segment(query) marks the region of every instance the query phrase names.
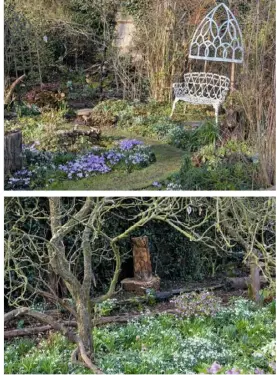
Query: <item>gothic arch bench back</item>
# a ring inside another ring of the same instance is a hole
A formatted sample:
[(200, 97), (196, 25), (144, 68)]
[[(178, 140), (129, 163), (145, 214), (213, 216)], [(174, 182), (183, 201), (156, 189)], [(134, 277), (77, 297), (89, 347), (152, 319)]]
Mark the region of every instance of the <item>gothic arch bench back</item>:
[[(190, 44), (189, 58), (198, 60), (211, 61), (216, 61), (232, 63), (232, 89), (234, 80), (234, 63), (243, 63), (243, 43), (241, 30), (235, 16), (225, 3), (220, 3), (213, 8), (204, 18), (196, 29)], [(193, 104), (199, 104), (212, 105), (215, 111), (216, 123), (218, 125), (218, 114), (220, 106), (224, 101), (230, 88), (230, 80), (228, 77), (212, 73), (199, 72), (189, 73), (184, 75), (184, 82), (180, 83), (174, 83), (173, 86), (175, 96), (171, 116), (172, 117), (177, 102), (181, 100)]]

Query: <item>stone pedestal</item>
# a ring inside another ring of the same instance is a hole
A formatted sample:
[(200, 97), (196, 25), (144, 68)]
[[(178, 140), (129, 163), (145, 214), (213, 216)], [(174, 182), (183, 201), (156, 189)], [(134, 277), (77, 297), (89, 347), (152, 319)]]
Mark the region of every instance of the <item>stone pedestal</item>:
[(133, 257), (134, 267), (134, 278), (127, 278), (121, 281), (122, 286), (126, 291), (133, 292), (138, 295), (143, 295), (146, 293), (146, 289), (150, 289), (159, 290), (160, 286), (160, 278), (152, 276), (152, 268), (149, 249), (148, 237), (144, 236), (145, 237), (136, 237), (132, 238)]

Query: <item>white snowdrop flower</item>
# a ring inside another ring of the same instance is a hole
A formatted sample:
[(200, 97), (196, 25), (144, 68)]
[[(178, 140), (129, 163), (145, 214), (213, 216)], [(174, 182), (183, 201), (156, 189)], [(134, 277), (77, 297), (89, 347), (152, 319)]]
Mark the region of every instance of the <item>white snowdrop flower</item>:
[(48, 42), (48, 38), (45, 34), (45, 36), (43, 36), (43, 40), (46, 44)]

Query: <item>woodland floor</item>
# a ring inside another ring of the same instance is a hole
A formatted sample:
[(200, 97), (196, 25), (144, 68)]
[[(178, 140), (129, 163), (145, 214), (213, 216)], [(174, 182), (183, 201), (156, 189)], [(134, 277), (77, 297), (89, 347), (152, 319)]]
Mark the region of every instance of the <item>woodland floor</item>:
[[(194, 374), (213, 373), (213, 366), (217, 367), (216, 373), (227, 374), (242, 374), (253, 373), (257, 374), (274, 373), (275, 359), (275, 310), (272, 304), (258, 309), (249, 301), (241, 298), (247, 293), (239, 291), (233, 292), (217, 291), (216, 295), (221, 296), (223, 300), (222, 310), (213, 317), (198, 317), (188, 318), (172, 313), (173, 304), (169, 301), (146, 306), (139, 304), (117, 314), (126, 319), (125, 323), (103, 325), (95, 327), (93, 333), (95, 353), (95, 363), (106, 373), (123, 373), (127, 374), (136, 373), (177, 373)], [(5, 341), (5, 373), (20, 373), (24, 374), (39, 373), (49, 374), (62, 373), (91, 373), (86, 369), (70, 362), (70, 354), (75, 347), (58, 333), (50, 330), (34, 336), (13, 339)], [(17, 328), (30, 324), (35, 326), (34, 322), (19, 320), (16, 327), (9, 326), (5, 329)], [(115, 318), (107, 316), (101, 319), (110, 319)]]
[[(49, 168), (52, 162), (43, 162), (44, 154), (36, 155), (40, 160), (35, 164), (25, 163), (25, 168), (33, 173), (29, 186), (21, 185), (21, 179), (27, 175), (14, 175), (11, 182), (6, 182), (6, 189), (13, 190), (152, 190), (254, 190), (261, 187), (258, 172), (259, 162), (255, 147), (243, 141), (224, 139), (215, 126), (211, 111), (204, 106), (189, 106), (186, 114), (183, 113), (181, 104), (177, 109), (172, 120), (169, 116), (171, 108), (171, 103), (133, 103), (122, 100), (106, 100), (98, 102), (93, 109), (95, 118), (103, 123), (99, 126), (101, 133), (100, 140), (94, 144), (90, 144), (87, 139), (80, 138), (74, 147), (68, 146), (64, 139), (58, 140), (60, 132), (73, 130), (73, 120), (68, 120), (64, 118), (72, 108), (56, 111), (43, 111), (39, 116), (21, 115), (16, 119), (6, 123), (6, 130), (21, 129), (23, 134), (23, 141), (25, 145), (39, 144), (38, 151), (48, 151), (55, 157), (55, 152), (62, 152), (63, 161), (72, 158), (72, 151), (77, 158), (85, 152), (92, 152), (94, 146), (99, 145), (108, 151), (112, 148), (116, 147), (117, 141), (124, 139), (134, 139), (141, 140), (155, 155), (156, 161), (137, 167), (127, 172), (123, 160), (121, 164), (113, 166), (109, 173), (97, 173), (84, 177), (75, 177), (71, 179), (61, 175), (60, 171)], [(116, 124), (111, 125), (114, 118), (118, 118)], [(80, 126), (81, 131), (89, 128)]]

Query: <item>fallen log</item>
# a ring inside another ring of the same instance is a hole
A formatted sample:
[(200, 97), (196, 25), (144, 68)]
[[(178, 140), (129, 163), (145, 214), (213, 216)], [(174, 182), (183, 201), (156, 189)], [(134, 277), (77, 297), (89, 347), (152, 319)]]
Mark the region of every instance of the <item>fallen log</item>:
[[(33, 327), (28, 327), (20, 329), (6, 330), (4, 333), (4, 339), (10, 339), (16, 337), (35, 335), (39, 333), (45, 332), (53, 330), (53, 326), (49, 324), (46, 325)], [(100, 326), (108, 324), (120, 324), (127, 323), (132, 320), (140, 319), (142, 316), (141, 314), (137, 314), (129, 315), (121, 315), (104, 317), (96, 318), (92, 321), (94, 326)], [(162, 311), (144, 314), (143, 316), (155, 316), (163, 313), (172, 314), (180, 314), (176, 309), (169, 309)], [(61, 324), (65, 327), (77, 327), (77, 321), (61, 321)], [(33, 315), (27, 314), (31, 317)]]
[(4, 314), (4, 323), (6, 323), (13, 319), (25, 314), (29, 311), (29, 308), (25, 307), (20, 308), (16, 309)]
[[(248, 289), (249, 285), (251, 285), (251, 281), (249, 276), (247, 277), (230, 277), (226, 278), (226, 286), (228, 289), (241, 290)], [(261, 275), (260, 280), (262, 286), (268, 283), (268, 281), (263, 275), (262, 277)]]
[(5, 107), (9, 105), (11, 103), (12, 99), (13, 93), (16, 87), (26, 76), (25, 74), (15, 80), (11, 85), (7, 91), (4, 96), (4, 105)]
[(219, 284), (207, 287), (182, 288), (174, 289), (167, 291), (161, 291), (163, 292), (151, 290), (151, 293), (148, 294), (148, 292), (146, 289), (146, 295), (144, 296), (140, 296), (116, 301), (115, 304), (120, 306), (125, 304), (128, 305), (132, 305), (146, 303), (154, 299), (155, 301), (160, 302), (166, 301), (170, 300), (173, 296), (178, 295), (185, 293), (198, 292), (204, 291), (206, 290), (211, 291), (227, 287), (225, 283), (220, 283), (222, 284)]
[(65, 138), (69, 138), (73, 140), (75, 142), (79, 136), (85, 136), (87, 137), (91, 140), (94, 141), (98, 141), (100, 138), (101, 134), (101, 130), (98, 128), (93, 128), (91, 127), (89, 131), (87, 131), (79, 130), (75, 129), (71, 131), (65, 131), (58, 133), (58, 137), (62, 140)]
[(36, 335), (50, 330), (53, 329), (51, 325), (47, 325), (43, 326), (31, 327), (21, 329), (17, 329), (6, 331), (4, 333), (4, 339), (9, 339), (17, 337), (27, 336)]
[(81, 357), (84, 363), (82, 363), (96, 374), (104, 374), (98, 367), (93, 364), (91, 360), (88, 356), (85, 349), (84, 345), (78, 334), (67, 328), (63, 321), (60, 322), (47, 315), (47, 314), (32, 310), (28, 308), (23, 308), (26, 310), (20, 309), (16, 309), (13, 314), (11, 312), (4, 315), (4, 320), (11, 319), (12, 315), (14, 317), (18, 316), (20, 310), (21, 315), (25, 315), (33, 318), (45, 324), (55, 330), (60, 332), (72, 342), (76, 344)]

